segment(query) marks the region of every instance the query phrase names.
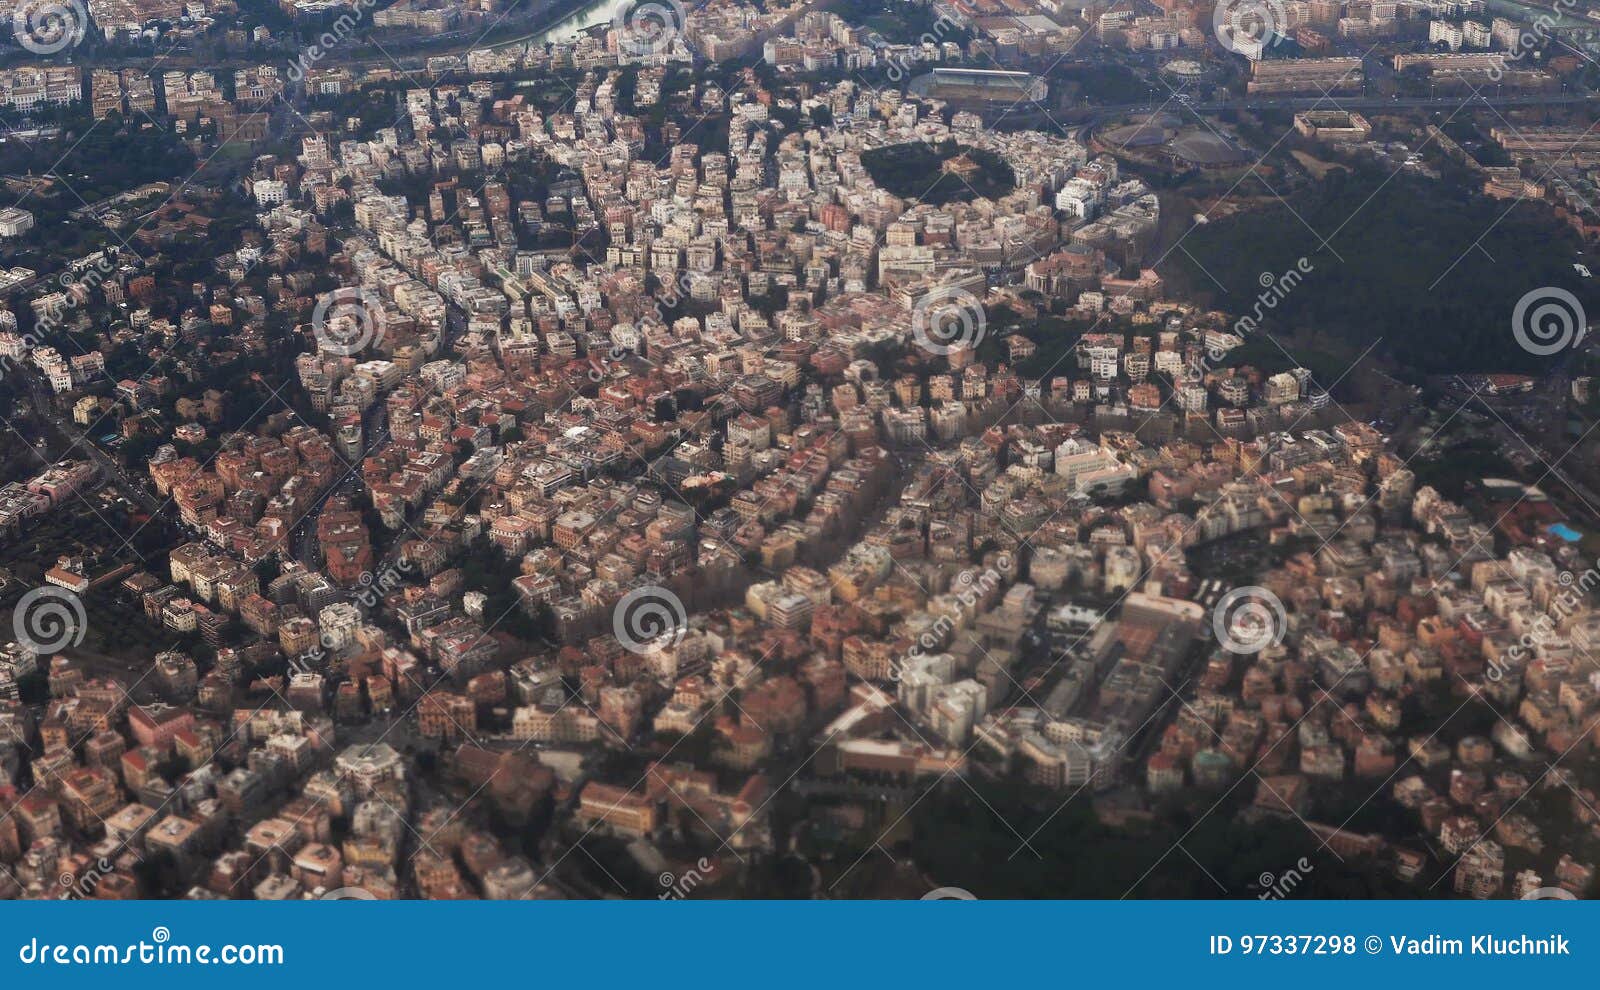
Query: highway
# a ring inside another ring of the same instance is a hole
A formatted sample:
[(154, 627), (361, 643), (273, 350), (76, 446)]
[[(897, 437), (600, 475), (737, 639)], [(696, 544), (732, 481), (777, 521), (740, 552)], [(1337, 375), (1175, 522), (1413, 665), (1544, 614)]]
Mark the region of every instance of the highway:
[(1501, 109), (1525, 107), (1570, 105), (1600, 102), (1600, 93), (1581, 93), (1564, 92), (1495, 96), (1480, 94), (1464, 100), (1459, 96), (1386, 98), (1336, 95), (1259, 97), (1223, 101), (1151, 102), (1096, 106), (1089, 109), (1092, 121), (1106, 120), (1128, 115), (1162, 110), (1173, 113), (1188, 111), (1211, 114), (1227, 111), (1255, 111), (1272, 110), (1297, 111), (1314, 109), (1359, 111), (1368, 110), (1433, 109), (1453, 111), (1462, 106)]

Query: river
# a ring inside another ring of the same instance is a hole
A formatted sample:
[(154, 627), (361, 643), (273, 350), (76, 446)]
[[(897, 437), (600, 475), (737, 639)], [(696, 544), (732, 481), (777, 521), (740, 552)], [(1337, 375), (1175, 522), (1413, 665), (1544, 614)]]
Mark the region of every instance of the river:
[(574, 40), (578, 35), (593, 27), (611, 22), (633, 0), (595, 0), (597, 1), (573, 12), (549, 27), (528, 36), (525, 40), (535, 44), (557, 43)]

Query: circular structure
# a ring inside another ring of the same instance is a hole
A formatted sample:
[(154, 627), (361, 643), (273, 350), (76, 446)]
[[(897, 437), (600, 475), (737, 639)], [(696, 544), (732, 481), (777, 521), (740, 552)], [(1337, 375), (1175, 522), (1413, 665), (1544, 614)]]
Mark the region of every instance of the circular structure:
[(1177, 115), (1169, 113), (1137, 114), (1109, 122), (1095, 133), (1094, 142), (1099, 150), (1177, 171), (1230, 168), (1250, 161), (1247, 150), (1231, 138), (1203, 124), (1187, 122)]
[(1176, 157), (1193, 165), (1204, 168), (1237, 164), (1246, 161), (1248, 157), (1242, 148), (1207, 130), (1191, 130), (1179, 133), (1169, 144), (1170, 151)]
[(675, 0), (630, 0), (617, 8), (612, 25), (616, 32), (619, 46), (625, 53), (642, 58), (658, 55), (668, 50), (675, 39), (682, 35), (686, 24), (686, 14), (683, 6)]
[(84, 5), (77, 0), (26, 0), (13, 9), (12, 17), (14, 38), (21, 47), (34, 54), (44, 56), (53, 55), (77, 46), (83, 41), (89, 21), (89, 16)]
[(1232, 590), (1220, 600), (1213, 610), (1213, 631), (1220, 645), (1231, 652), (1243, 655), (1254, 654), (1281, 641), (1286, 631), (1287, 623), (1285, 610), (1280, 600), (1270, 590), (1257, 586), (1246, 586)]
[(76, 647), (82, 643), (87, 627), (85, 607), (77, 595), (63, 588), (49, 585), (36, 588), (23, 596), (13, 610), (13, 630), (16, 641), (40, 656), (53, 654), (67, 647)]
[(312, 331), (321, 351), (343, 357), (353, 357), (368, 347), (380, 345), (385, 333), (385, 312), (381, 299), (374, 293), (363, 288), (345, 287), (326, 293), (318, 301), (312, 314)]
[[(930, 354), (947, 355), (953, 351), (975, 349), (986, 335), (987, 321), (982, 303), (973, 293), (955, 286), (942, 286), (917, 301), (912, 312), (912, 336), (917, 345)], [(970, 575), (963, 572), (970, 582)]]
[(1545, 286), (1528, 292), (1519, 299), (1513, 310), (1512, 319), (1513, 336), (1524, 350), (1536, 356), (1550, 356), (1580, 343), (1587, 332), (1586, 314), (1580, 301), (1570, 292), (1561, 288)]
[(1158, 113), (1130, 118), (1120, 124), (1108, 127), (1097, 135), (1098, 140), (1112, 150), (1125, 151), (1140, 148), (1155, 148), (1166, 144), (1181, 125), (1179, 118), (1174, 114)]
[(1219, 0), (1213, 11), (1213, 27), (1215, 36), (1222, 47), (1230, 52), (1258, 58), (1265, 47), (1272, 44), (1285, 33), (1289, 24), (1287, 11), (1282, 0)]
[(688, 629), (687, 612), (681, 599), (670, 590), (659, 586), (649, 585), (631, 591), (619, 600), (613, 612), (613, 634), (624, 648), (635, 653), (646, 653), (653, 644), (664, 639), (673, 644), (681, 641)]

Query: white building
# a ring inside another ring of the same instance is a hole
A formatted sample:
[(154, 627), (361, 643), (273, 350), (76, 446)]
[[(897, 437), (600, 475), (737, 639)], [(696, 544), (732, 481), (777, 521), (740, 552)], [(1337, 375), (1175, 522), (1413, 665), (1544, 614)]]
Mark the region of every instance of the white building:
[(0, 237), (16, 237), (20, 236), (33, 228), (35, 223), (33, 213), (13, 206), (0, 209)]
[(1458, 51), (1463, 45), (1463, 30), (1461, 26), (1440, 20), (1431, 20), (1429, 24), (1429, 43), (1443, 43), (1452, 51)]
[(279, 180), (263, 179), (254, 182), (252, 189), (255, 200), (262, 205), (277, 205), (285, 202), (288, 192), (288, 187), (286, 183)]

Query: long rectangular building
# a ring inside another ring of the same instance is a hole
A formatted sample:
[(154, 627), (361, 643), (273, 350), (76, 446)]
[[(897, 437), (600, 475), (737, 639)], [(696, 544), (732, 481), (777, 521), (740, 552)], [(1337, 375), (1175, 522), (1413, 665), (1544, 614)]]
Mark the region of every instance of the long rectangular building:
[(1301, 92), (1328, 93), (1361, 88), (1364, 80), (1363, 61), (1358, 57), (1329, 57), (1331, 58), (1266, 60), (1252, 61), (1250, 78), (1247, 88), (1250, 94), (1294, 93)]

